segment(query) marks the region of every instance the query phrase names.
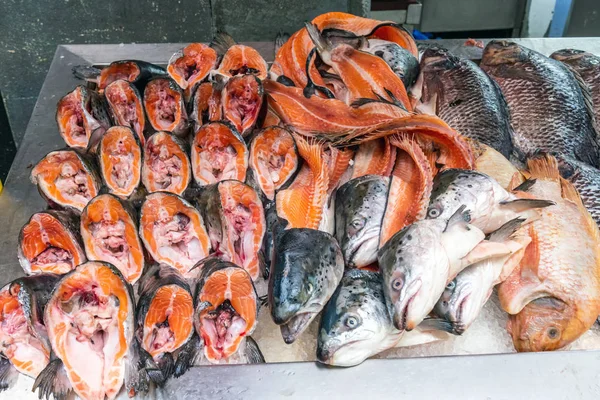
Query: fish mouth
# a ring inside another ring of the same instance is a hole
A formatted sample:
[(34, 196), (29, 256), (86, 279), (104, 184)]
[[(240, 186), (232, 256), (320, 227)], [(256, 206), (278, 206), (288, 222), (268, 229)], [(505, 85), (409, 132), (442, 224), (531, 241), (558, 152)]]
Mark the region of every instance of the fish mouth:
[(462, 299), (458, 305), (457, 310), (454, 321), (452, 321), (453, 332), (451, 333), (458, 335), (462, 335), (465, 331), (468, 325), (463, 322), (463, 318), (464, 312), (467, 302), (471, 295), (467, 295)]
[[(400, 304), (400, 312), (397, 311), (399, 307), (395, 306), (396, 310), (394, 314), (394, 324), (397, 329), (402, 331), (406, 330), (407, 331), (413, 330), (416, 325), (418, 325), (413, 322), (408, 321), (408, 315), (409, 307), (413, 301), (420, 291), (422, 284), (421, 280), (419, 279), (411, 283), (409, 287), (406, 289), (405, 304)], [(412, 290), (414, 293), (408, 295)]]
[[(377, 261), (377, 255), (379, 239), (379, 229), (374, 229), (365, 233), (362, 241), (354, 248), (351, 251), (347, 258), (348, 265), (355, 268), (360, 268)], [(372, 247), (372, 251), (369, 251), (369, 247)]]
[(281, 333), (284, 341), (287, 344), (292, 344), (307, 327), (310, 323), (316, 314), (312, 312), (303, 312), (305, 313), (300, 313), (294, 316), (285, 323), (280, 326)]
[(523, 60), (524, 55), (520, 47), (513, 42), (502, 40), (495, 40), (490, 42), (484, 51), (481, 64), (486, 65), (496, 65), (510, 63), (515, 63)]
[[(358, 360), (355, 362), (340, 362), (339, 357), (339, 351), (347, 348), (357, 343), (364, 341), (365, 340), (353, 340), (348, 342), (331, 345), (322, 346), (318, 344), (317, 351), (317, 361), (323, 364), (334, 366), (343, 367), (349, 367), (354, 366), (360, 364), (363, 360)], [(338, 355), (338, 360), (336, 360), (336, 355)]]

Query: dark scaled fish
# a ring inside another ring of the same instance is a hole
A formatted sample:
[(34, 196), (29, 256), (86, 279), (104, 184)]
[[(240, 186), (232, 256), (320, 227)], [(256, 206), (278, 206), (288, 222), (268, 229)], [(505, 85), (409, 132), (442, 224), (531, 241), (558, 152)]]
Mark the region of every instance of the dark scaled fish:
[(40, 274), (35, 276), (18, 278), (0, 289), (0, 351), (2, 357), (0, 363), (0, 391), (7, 389), (14, 383), (19, 373), (35, 378), (49, 364), (51, 349), (49, 339), (43, 320), (43, 312), (52, 290), (59, 279), (59, 275), (49, 274)]
[(120, 60), (113, 62), (106, 67), (100, 69), (89, 66), (77, 66), (73, 68), (73, 72), (76, 77), (87, 81), (96, 83), (99, 91), (101, 92), (111, 83), (117, 80), (124, 80), (132, 82), (141, 92), (149, 80), (155, 77), (166, 76), (167, 72), (161, 67), (144, 61), (136, 60)]
[(262, 82), (255, 75), (248, 74), (230, 78), (222, 91), (222, 97), (221, 101), (223, 109), (223, 117), (232, 123), (241, 134), (245, 137), (250, 134), (257, 121), (263, 103), (264, 93)]
[(341, 248), (347, 266), (361, 268), (377, 261), (377, 253), (382, 222), (385, 211), (390, 178), (376, 175), (366, 175), (348, 181), (337, 190), (335, 208), (336, 238)]
[(112, 116), (113, 121), (117, 125), (131, 128), (135, 133), (138, 139), (143, 146), (145, 142), (145, 138), (144, 134), (146, 127), (146, 118), (143, 104), (143, 100), (137, 88), (131, 83), (125, 80), (117, 80), (106, 87), (104, 94)]
[(142, 169), (142, 181), (146, 189), (151, 193), (159, 191), (166, 191), (180, 195), (186, 190), (192, 178), (191, 164), (187, 154), (188, 144), (184, 142), (179, 138), (167, 132), (157, 132), (148, 139), (144, 147), (144, 153)]
[(411, 52), (405, 49), (398, 44), (390, 41), (378, 39), (367, 39), (361, 49), (361, 50), (377, 56), (381, 58), (389, 65), (392, 70), (402, 81), (407, 89), (415, 82), (419, 73), (419, 61)]
[(73, 150), (67, 149), (49, 152), (31, 171), (31, 181), (38, 186), (38, 191), (51, 207), (69, 209), (80, 212), (90, 200), (98, 194), (101, 187), (101, 181), (93, 164), (84, 156)]
[(575, 188), (579, 194), (583, 203), (596, 223), (600, 226), (600, 170), (579, 161), (565, 157), (557, 157), (558, 166), (561, 176), (569, 181)]
[(418, 82), (420, 87), (416, 90), (421, 92), (421, 106), (439, 117), (464, 136), (481, 142), (497, 150), (507, 158), (511, 156), (513, 148), (509, 109), (497, 84), (472, 61), (455, 56), (445, 49), (438, 47), (429, 47), (423, 54), (421, 61), (421, 74)]
[(146, 271), (140, 280), (139, 293), (135, 319), (136, 329), (135, 336), (141, 348), (141, 356), (148, 378), (161, 387), (171, 375), (180, 376), (191, 367), (190, 362), (197, 357), (193, 354), (185, 354), (191, 350), (188, 345), (194, 334), (193, 318), (194, 314), (194, 303), (190, 288), (178, 271), (164, 264), (155, 264)]
[(33, 214), (29, 220), (22, 228), (19, 234), (18, 255), (19, 261), (26, 274), (30, 275), (44, 273), (65, 274), (87, 260), (79, 234), (79, 220), (73, 213), (62, 211), (48, 210)]
[(157, 131), (166, 131), (178, 136), (185, 136), (189, 131), (189, 124), (187, 112), (184, 101), (184, 96), (180, 87), (170, 78), (154, 78), (145, 86), (143, 99), (147, 117), (152, 127)]
[(504, 41), (491, 41), (485, 48), (480, 66), (499, 86), (509, 106), (512, 126), (514, 130), (514, 145), (518, 150), (527, 155), (541, 150), (572, 157), (597, 167), (600, 165), (600, 156), (597, 134), (593, 121), (593, 111), (590, 106), (591, 102), (586, 102), (580, 83), (564, 64), (512, 42)]
[(329, 234), (318, 230), (303, 228), (293, 228), (284, 231), (275, 237), (275, 257), (273, 261), (269, 284), (269, 302), (272, 319), (280, 328), (284, 341), (289, 344), (294, 342), (323, 308), (337, 287), (342, 277), (344, 269), (344, 262), (342, 252), (335, 238)]
[(95, 146), (100, 138), (111, 125), (111, 121), (104, 100), (94, 91), (80, 85), (60, 99), (57, 106), (56, 119), (61, 136), (65, 142), (69, 147), (80, 149), (85, 151), (89, 149), (95, 150)]
[(199, 84), (208, 77), (209, 73), (217, 66), (218, 57), (216, 52), (213, 48), (201, 43), (192, 43), (174, 54), (169, 61), (167, 69), (169, 75), (184, 91), (186, 101), (190, 99), (191, 95)]

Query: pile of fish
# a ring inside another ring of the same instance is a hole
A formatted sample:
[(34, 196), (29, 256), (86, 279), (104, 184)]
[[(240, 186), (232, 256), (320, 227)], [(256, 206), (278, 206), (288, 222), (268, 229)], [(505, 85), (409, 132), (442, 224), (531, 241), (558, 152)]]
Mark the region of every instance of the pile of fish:
[(72, 390), (83, 399), (114, 398), (121, 390), (139, 396), (200, 364), (266, 362), (253, 337), (263, 305), (287, 345), (298, 341), (313, 321), (319, 320), (315, 357), (324, 364), (350, 367), (391, 348), (422, 344), (467, 331), (496, 289), (502, 308), (510, 315), (508, 326), (516, 351), (540, 351), (564, 348), (590, 329), (600, 312), (600, 171), (597, 119), (600, 113), (600, 58), (575, 50), (559, 51), (550, 58), (511, 42), (493, 41), (486, 46), (480, 65), (432, 45), (419, 50), (411, 35), (398, 24), (327, 12), (289, 37), (277, 37), (275, 59), (270, 67), (256, 50), (237, 43), (221, 32), (209, 46), (194, 42), (172, 56), (166, 69), (142, 61), (118, 60), (101, 70), (81, 65), (73, 73), (87, 81), (59, 100), (56, 121), (67, 148), (49, 153), (31, 170), (31, 179), (50, 207), (33, 215), (20, 232), (18, 258), (27, 276), (13, 281), (0, 290), (0, 386), (7, 389), (19, 372), (34, 378), (40, 396), (64, 396)]

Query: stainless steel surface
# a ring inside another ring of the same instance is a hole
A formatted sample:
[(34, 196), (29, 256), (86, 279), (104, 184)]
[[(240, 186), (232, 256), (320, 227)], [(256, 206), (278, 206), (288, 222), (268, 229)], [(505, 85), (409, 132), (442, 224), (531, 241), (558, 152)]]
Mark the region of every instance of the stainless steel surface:
[(414, 25), (418, 25), (421, 21), (423, 6), (421, 3), (413, 3), (408, 5), (407, 10), (406, 23), (409, 24)]
[(504, 29), (511, 29), (515, 26), (517, 13), (520, 9), (520, 0), (506, 0), (502, 1), (494, 0), (422, 0), (422, 6), (423, 6), (419, 30), (423, 32), (439, 32), (485, 30)]
[[(516, 354), (511, 355), (442, 357), (417, 359), (371, 360), (358, 367), (349, 369), (329, 369), (310, 363), (274, 364), (255, 366), (223, 366), (197, 367), (179, 379), (171, 381), (159, 396), (164, 398), (231, 399), (329, 398), (334, 399), (396, 398), (404, 396), (417, 396), (421, 398), (534, 399), (598, 398), (600, 391), (600, 351), (584, 352), (559, 352), (551, 354)], [(2, 285), (22, 274), (16, 254), (18, 232), (31, 214), (46, 207), (34, 185), (29, 182), (30, 168), (48, 152), (64, 146), (54, 120), (56, 104), (59, 98), (80, 82), (71, 75), (71, 67), (81, 64), (106, 64), (113, 60), (129, 58), (164, 64), (173, 52), (180, 48), (182, 44), (141, 44), (137, 45), (77, 45), (59, 46), (41, 91), (21, 146), (6, 182), (4, 191), (0, 197), (0, 226), (4, 228), (0, 248), (0, 281)], [(580, 39), (563, 38), (559, 39), (522, 39), (520, 43), (546, 54), (565, 47), (575, 47), (600, 55), (600, 40), (591, 38)], [(479, 50), (462, 46), (465, 40), (446, 40), (440, 42), (454, 51), (475, 58)], [(260, 50), (267, 60), (273, 59), (273, 47), (271, 43), (248, 43)]]

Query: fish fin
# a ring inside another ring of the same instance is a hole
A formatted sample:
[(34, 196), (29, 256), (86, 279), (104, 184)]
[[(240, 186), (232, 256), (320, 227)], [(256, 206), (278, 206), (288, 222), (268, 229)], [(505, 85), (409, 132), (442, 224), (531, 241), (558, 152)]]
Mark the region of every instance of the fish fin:
[(513, 175), (511, 179), (507, 188), (508, 191), (514, 192), (516, 188), (524, 182), (524, 181), (530, 179), (525, 177), (522, 173), (517, 171)]
[[(521, 281), (519, 285), (511, 288), (509, 296), (501, 296), (500, 300), (502, 307), (508, 314), (515, 315), (522, 311), (525, 306), (535, 300), (544, 297), (553, 296), (553, 294), (545, 289), (544, 285), (538, 281), (527, 281), (525, 282)], [(507, 292), (506, 286), (503, 283), (500, 290)]]
[(493, 242), (503, 242), (512, 238), (512, 237), (521, 227), (526, 220), (526, 219), (518, 217), (507, 222), (495, 231), (487, 235), (486, 240)]
[(288, 77), (284, 75), (281, 75), (277, 77), (276, 82), (283, 84), (285, 86), (291, 87), (295, 87), (295, 84), (293, 80)]
[(218, 31), (209, 46), (214, 49), (220, 55), (226, 54), (227, 50), (236, 44), (235, 40), (227, 33), (223, 31)]
[(266, 295), (260, 296), (258, 299), (261, 307), (269, 306), (268, 305), (268, 294)]
[(261, 250), (258, 252), (258, 256), (259, 268), (262, 273), (263, 279), (268, 280), (270, 273), (270, 264), (269, 266), (266, 260), (265, 250)]
[(277, 35), (275, 39), (275, 45), (274, 43), (275, 49), (275, 54), (277, 54), (281, 47), (290, 39), (290, 35), (280, 30)]
[(328, 58), (327, 55), (330, 50), (331, 45), (321, 34), (319, 30), (315, 24), (309, 22), (305, 22), (305, 26), (307, 30), (309, 36), (311, 40), (314, 44), (321, 57), (325, 57)]
[(175, 363), (173, 376), (178, 378), (184, 374), (188, 370), (195, 365), (199, 365), (203, 358), (203, 350), (204, 344), (202, 339), (195, 332), (190, 339), (180, 350)]
[[(132, 397), (131, 395), (137, 395), (148, 392), (150, 388), (149, 385), (149, 378), (144, 367), (143, 369), (144, 363), (141, 358), (141, 350), (138, 340), (134, 338), (129, 348), (125, 372), (124, 383), (127, 393)], [(150, 357), (146, 352), (145, 356)]]
[(100, 76), (101, 70), (95, 67), (88, 65), (80, 65), (72, 67), (72, 72), (75, 77), (89, 82), (97, 82), (98, 77)]
[(533, 158), (528, 160), (527, 164), (529, 173), (528, 179), (533, 179), (554, 181), (558, 182), (560, 178), (560, 172), (559, 174), (558, 164), (555, 158), (548, 154), (541, 154)]
[(265, 359), (257, 343), (252, 337), (248, 336), (246, 339), (246, 346), (245, 353), (250, 365), (251, 364), (261, 364), (265, 363)]
[(0, 357), (0, 392), (1, 392), (10, 388), (14, 385), (19, 375), (18, 371), (6, 357)]
[(73, 390), (65, 369), (62, 360), (55, 358), (40, 373), (33, 384), (32, 391), (39, 389), (38, 398), (40, 399), (44, 398), (48, 400), (52, 395), (55, 400), (61, 400), (66, 399), (70, 392)]
[[(526, 180), (514, 187), (511, 191), (514, 192), (520, 191), (525, 192), (529, 191), (533, 186), (536, 182), (536, 179), (526, 179)], [(512, 179), (515, 179), (515, 177), (521, 177), (520, 173), (516, 172)], [(510, 186), (512, 187), (513, 184), (516, 183), (511, 180)]]
[[(469, 224), (470, 218), (470, 213), (466, 210), (466, 206), (463, 205), (451, 216), (447, 223), (446, 227), (441, 236), (441, 243), (445, 249), (449, 260), (451, 260), (451, 268), (456, 275), (462, 268), (466, 267), (463, 260), (475, 249), (478, 244), (484, 240), (485, 235), (481, 230), (474, 226)], [(462, 238), (457, 242), (457, 237)], [(455, 278), (452, 275), (450, 279)], [(458, 271), (453, 270), (458, 269)]]
[(161, 372), (163, 378), (162, 385), (173, 375), (175, 368), (175, 361), (172, 354), (170, 352), (166, 352), (159, 356), (158, 360), (156, 362), (157, 366)]
[(523, 198), (521, 199), (509, 200), (503, 201), (499, 203), (502, 208), (507, 208), (516, 213), (520, 213), (525, 212), (529, 210), (543, 208), (551, 206), (556, 204), (555, 202), (550, 200), (536, 199), (529, 199)]
[(418, 326), (419, 328), (423, 328), (426, 330), (435, 330), (442, 331), (450, 333), (454, 333), (453, 323), (444, 319), (438, 318), (425, 318)]
[(587, 224), (587, 232), (594, 237), (596, 242), (600, 241), (600, 231), (598, 226), (590, 213), (583, 203), (581, 198), (579, 194), (573, 185), (568, 181), (562, 178), (560, 180), (562, 195), (563, 198), (572, 202), (577, 206), (581, 214), (585, 216), (585, 220)]
[(313, 58), (316, 53), (316, 48), (313, 48), (308, 54), (306, 62), (305, 69), (307, 80), (306, 86), (303, 90), (303, 94), (306, 98), (310, 98), (317, 90), (323, 94), (328, 98), (332, 99), (336, 97), (328, 88), (321, 86), (315, 84), (312, 79), (310, 75), (310, 69)]
[(458, 225), (462, 225), (466, 226), (471, 220), (471, 215), (470, 210), (466, 210), (466, 205), (462, 204), (448, 220), (444, 232), (449, 231), (454, 226)]

